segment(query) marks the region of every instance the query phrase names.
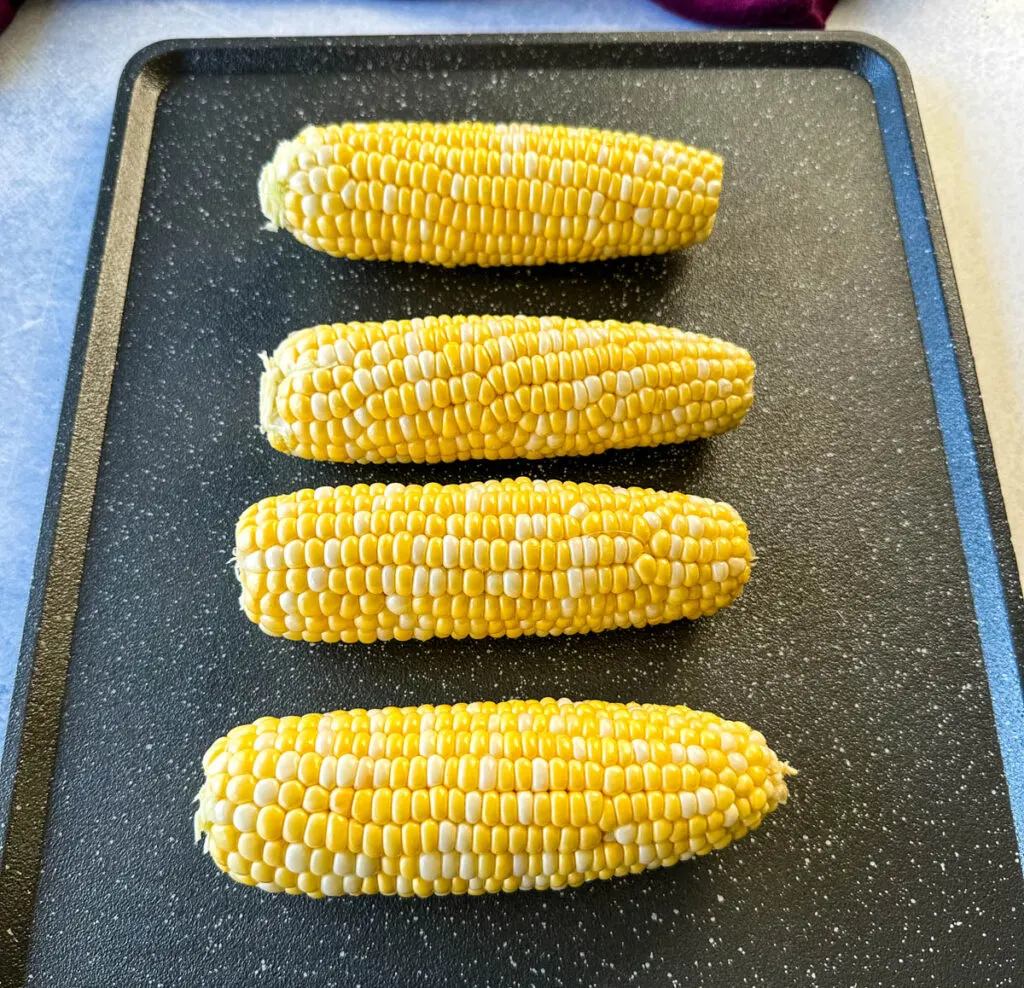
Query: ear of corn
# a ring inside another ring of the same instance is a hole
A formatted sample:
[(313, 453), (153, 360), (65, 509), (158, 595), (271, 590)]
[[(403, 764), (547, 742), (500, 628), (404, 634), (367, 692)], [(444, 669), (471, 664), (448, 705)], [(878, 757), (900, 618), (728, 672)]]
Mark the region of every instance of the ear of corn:
[(565, 634), (653, 624), (710, 614), (736, 600), (749, 577), (752, 558), (746, 526), (733, 507), (698, 497), (642, 489), (521, 479), (450, 485), (378, 484), (319, 488), (265, 499), (247, 509), (236, 526), (236, 571), (242, 586), (241, 607), (268, 634), (309, 641), (362, 641)]
[(207, 750), (194, 827), (216, 865), (239, 883), (314, 897), (376, 893), (419, 896), (560, 888), (661, 867), (724, 847), (753, 829), (787, 797), (786, 776), (793, 773), (749, 726), (683, 707), (545, 699), (347, 711), (282, 718), (265, 717), (230, 731)]
[(720, 433), (739, 425), (753, 400), (754, 364), (746, 350), (721, 340), (651, 324), (522, 316), (444, 316), (379, 323), (340, 323), (301, 330), (288, 336), (268, 359), (261, 382), (260, 425), (276, 449), (306, 458), (347, 462), (438, 462), (472, 458), (503, 459), (598, 453), (608, 449), (678, 442)]
[(662, 252), (704, 241), (713, 229), (721, 184), (722, 160), (717, 155), (674, 141), (586, 128), (522, 124), (379, 122), (306, 127), (295, 139), (282, 142), (260, 176), (260, 203), (272, 229), (284, 228), (312, 248), (348, 258), (429, 262), (449, 266), (464, 264), (501, 265), (578, 261)]

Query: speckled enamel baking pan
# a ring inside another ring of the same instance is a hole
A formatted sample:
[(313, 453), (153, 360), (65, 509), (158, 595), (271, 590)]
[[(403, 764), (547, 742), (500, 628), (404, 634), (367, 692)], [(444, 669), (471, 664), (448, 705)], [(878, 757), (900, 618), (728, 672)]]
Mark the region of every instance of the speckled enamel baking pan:
[[(1024, 890), (1012, 809), (1024, 826), (1019, 587), (971, 359), (907, 71), (892, 49), (863, 35), (680, 35), (166, 42), (140, 52), (122, 78), (78, 327), (3, 768), (0, 981), (5, 985), (235, 985), (305, 978), (316, 985), (730, 985), (1019, 984), (1024, 965)], [(408, 902), (378, 897), (324, 903), (269, 896), (227, 882), (192, 844), (191, 814), (204, 748), (226, 728), (260, 715), (346, 707), (544, 695), (685, 703), (755, 723), (800, 771), (788, 805), (745, 842), (687, 865), (570, 891)], [(229, 559), (235, 517), (258, 496), (332, 482), (481, 479), (499, 472), (685, 490), (731, 501), (749, 523), (759, 562), (740, 604), (708, 620), (574, 638), (314, 647), (266, 638), (240, 615)], [(740, 430), (705, 442), (550, 462), (378, 468), (307, 463), (274, 453), (257, 432), (259, 353), (293, 329), (324, 320), (399, 317), (433, 312), (527, 312), (654, 321), (720, 335), (750, 348), (758, 362), (757, 401)], [(255, 178), (277, 142), (310, 122), (345, 118), (508, 119), (578, 123), (684, 138), (726, 156), (720, 224), (708, 244), (677, 255), (568, 267), (486, 270), (339, 262), (262, 231)]]

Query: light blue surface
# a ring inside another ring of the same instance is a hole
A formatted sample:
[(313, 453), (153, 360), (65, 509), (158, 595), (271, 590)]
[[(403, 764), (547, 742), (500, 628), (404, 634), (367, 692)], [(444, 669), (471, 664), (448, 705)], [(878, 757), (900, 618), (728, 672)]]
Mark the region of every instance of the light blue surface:
[[(641, 0), (542, 0), (429, 3), (280, 3), (261, 0), (191, 4), (121, 0), (56, 4), (30, 2), (0, 41), (0, 179), (4, 197), (0, 221), (0, 357), (7, 376), (0, 398), (0, 574), (0, 739), (5, 725), (68, 357), (117, 80), (127, 58), (144, 45), (166, 37), (595, 30), (674, 30), (696, 26)], [(1024, 705), (1002, 588), (944, 304), (933, 257), (919, 249), (911, 271), (949, 466), (1019, 839), (1024, 846)], [(910, 247), (928, 244), (928, 229), (901, 115), (882, 120), (904, 237)], [(898, 102), (893, 80), (884, 73), (872, 80), (895, 106)]]

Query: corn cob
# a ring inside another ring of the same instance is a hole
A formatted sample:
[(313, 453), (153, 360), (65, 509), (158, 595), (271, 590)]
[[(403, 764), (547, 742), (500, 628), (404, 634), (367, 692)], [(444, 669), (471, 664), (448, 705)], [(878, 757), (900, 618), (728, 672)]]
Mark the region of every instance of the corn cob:
[(243, 612), (267, 634), (308, 641), (361, 641), (565, 634), (660, 623), (710, 614), (736, 600), (749, 578), (752, 556), (745, 525), (732, 506), (693, 496), (642, 489), (519, 479), (452, 485), (378, 484), (319, 488), (265, 499), (247, 508), (237, 524), (235, 558)]
[(710, 436), (738, 426), (753, 400), (754, 364), (746, 350), (717, 339), (650, 324), (516, 316), (444, 316), (382, 323), (341, 323), (300, 330), (289, 335), (266, 361), (261, 383), (260, 424), (275, 449), (307, 458), (348, 462), (436, 462), (475, 458), (500, 459), (600, 453), (606, 449), (656, 445)]
[(420, 261), (451, 266), (463, 264), (500, 265), (579, 261), (664, 252), (704, 241), (713, 229), (721, 184), (722, 160), (717, 155), (674, 141), (586, 128), (522, 124), (378, 122), (306, 127), (295, 139), (282, 142), (259, 178), (260, 203), (271, 229), (284, 228), (312, 248), (352, 259)]
[(559, 888), (666, 866), (725, 847), (755, 827), (788, 796), (786, 776), (794, 773), (749, 726), (683, 707), (544, 699), (346, 711), (281, 718), (266, 717), (234, 729), (211, 745), (204, 758), (205, 781), (199, 793), (194, 832), (218, 867), (242, 884), (315, 897), (377, 893), (419, 896)]

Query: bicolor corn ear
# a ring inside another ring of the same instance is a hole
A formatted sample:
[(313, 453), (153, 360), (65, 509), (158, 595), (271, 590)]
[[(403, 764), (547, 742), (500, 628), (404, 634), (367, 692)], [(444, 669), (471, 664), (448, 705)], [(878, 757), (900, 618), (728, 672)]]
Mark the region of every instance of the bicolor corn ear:
[(732, 506), (685, 494), (521, 478), (453, 485), (380, 484), (319, 488), (265, 499), (249, 507), (236, 526), (235, 554), (243, 612), (267, 634), (312, 642), (369, 642), (392, 640), (570, 634), (649, 625), (712, 614), (736, 601), (750, 577), (752, 555), (746, 525)]
[(679, 442), (720, 434), (740, 424), (753, 401), (754, 363), (746, 349), (721, 340), (651, 324), (518, 315), (514, 316), (443, 316), (376, 323), (337, 323), (293, 332), (264, 362), (260, 402), (260, 425), (274, 448), (303, 458), (344, 462), (449, 462), (466, 459), (542, 458)]
[(592, 260), (663, 252), (705, 241), (715, 225), (723, 167), (721, 157), (680, 142), (588, 128), (540, 126), (527, 124), (382, 122), (307, 127), (294, 141), (284, 141), (260, 177), (260, 201), (272, 229), (283, 227), (312, 248), (352, 259), (419, 261), (447, 265), (510, 265)]
[(379, 893), (418, 896), (561, 888), (667, 866), (723, 848), (755, 828), (788, 797), (786, 777), (794, 773), (750, 726), (684, 707), (544, 699), (349, 711), (260, 720), (234, 729), (209, 749), (197, 820), (207, 851), (218, 867), (239, 882), (273, 892), (304, 893), (313, 897)]

